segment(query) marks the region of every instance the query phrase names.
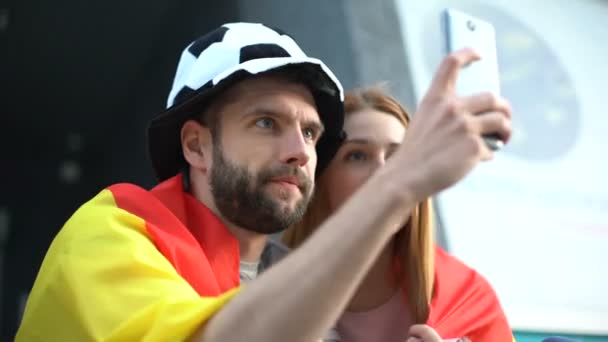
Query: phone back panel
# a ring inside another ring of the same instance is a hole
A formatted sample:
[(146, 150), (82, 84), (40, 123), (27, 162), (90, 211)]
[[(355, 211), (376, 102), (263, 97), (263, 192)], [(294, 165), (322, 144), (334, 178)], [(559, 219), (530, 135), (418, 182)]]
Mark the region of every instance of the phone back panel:
[(480, 54), (481, 60), (472, 63), (461, 70), (457, 83), (457, 94), (463, 96), (490, 91), (499, 96), (500, 92), (499, 75), (496, 48), (495, 30), (492, 24), (459, 11), (451, 9), (447, 9), (444, 13), (443, 19), (446, 35), (447, 52), (450, 53), (465, 48), (472, 48)]

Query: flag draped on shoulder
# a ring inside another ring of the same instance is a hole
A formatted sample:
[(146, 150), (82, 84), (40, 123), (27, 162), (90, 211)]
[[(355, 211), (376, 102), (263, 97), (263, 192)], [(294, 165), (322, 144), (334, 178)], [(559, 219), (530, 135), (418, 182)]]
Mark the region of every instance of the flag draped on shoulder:
[(466, 338), (473, 342), (510, 342), (514, 341), (513, 335), (495, 292), (487, 281), (481, 275), (438, 247), (435, 257), (435, 286), (428, 325), (432, 327), (444, 338)]
[(150, 191), (128, 184), (118, 184), (105, 189), (75, 212), (55, 238), (46, 255), (28, 300), (22, 323), (16, 337), (16, 341), (50, 340), (63, 341), (96, 341), (185, 340), (211, 317), (239, 291), (239, 268), (238, 243), (211, 211), (182, 189), (182, 178), (178, 176), (165, 181)]

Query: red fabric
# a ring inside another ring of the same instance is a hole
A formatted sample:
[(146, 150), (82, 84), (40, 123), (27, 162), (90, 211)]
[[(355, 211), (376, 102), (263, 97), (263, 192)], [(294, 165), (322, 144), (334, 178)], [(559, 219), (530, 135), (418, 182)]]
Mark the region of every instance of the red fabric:
[(183, 190), (181, 176), (176, 176), (163, 182), (153, 189), (149, 191), (131, 184), (119, 184), (111, 186), (109, 190), (113, 193), (117, 206), (145, 220), (147, 233), (158, 249), (174, 267), (179, 274), (202, 296), (217, 296), (239, 285), (239, 249), (237, 241), (215, 215), (209, 209)]
[(431, 306), (430, 315), (427, 324), (432, 327), (444, 338), (454, 338), (467, 337), (473, 342), (513, 342), (512, 332), (495, 293), (489, 284), (481, 275), (441, 249), (437, 248), (435, 259), (435, 290)]
[[(238, 242), (215, 215), (210, 210), (189, 194), (183, 192), (181, 175), (165, 181), (149, 191), (130, 184), (118, 184), (110, 187), (118, 206), (145, 220), (147, 233), (160, 251), (174, 267), (179, 274), (202, 296), (217, 296), (239, 285), (239, 251)], [(468, 337), (472, 342), (513, 342), (513, 336), (495, 293), (486, 280), (476, 272), (437, 247), (435, 258), (435, 290), (427, 323), (432, 327), (444, 338)]]

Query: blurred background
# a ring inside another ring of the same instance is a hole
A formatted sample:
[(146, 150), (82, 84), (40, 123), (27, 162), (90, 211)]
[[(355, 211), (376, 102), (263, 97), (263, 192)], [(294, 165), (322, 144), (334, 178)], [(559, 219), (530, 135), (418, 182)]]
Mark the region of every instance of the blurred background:
[(181, 50), (197, 36), (227, 21), (255, 21), (278, 27), (290, 33), (308, 53), (325, 61), (347, 88), (384, 83), (413, 112), (443, 54), (439, 12), (448, 5), (492, 22), (496, 28), (502, 92), (513, 104), (516, 133), (511, 144), (490, 164), (480, 167), (462, 183), (438, 197), (440, 244), (482, 273), (494, 285), (519, 341), (539, 341), (546, 335), (564, 335), (580, 341), (608, 341), (608, 183), (604, 179), (608, 169), (604, 128), (608, 126), (603, 82), (608, 78), (608, 0), (417, 1), (411, 0), (204, 1), (182, 0), (81, 1), (0, 0), (0, 275), (0, 340), (11, 340), (17, 328), (23, 305), (49, 243), (71, 213), (105, 186), (117, 182), (133, 182), (148, 188), (155, 184), (145, 149), (145, 129), (148, 118), (163, 110)]

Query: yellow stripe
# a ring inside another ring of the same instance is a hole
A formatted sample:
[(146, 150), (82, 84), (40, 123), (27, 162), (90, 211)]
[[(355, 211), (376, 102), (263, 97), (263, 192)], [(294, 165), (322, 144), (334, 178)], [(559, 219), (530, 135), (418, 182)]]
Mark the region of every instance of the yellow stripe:
[(65, 225), (53, 242), (44, 260), (28, 301), (23, 321), (17, 336), (16, 341), (48, 340), (69, 341), (151, 341), (184, 340), (216, 312), (237, 293), (238, 288), (219, 297), (203, 298), (182, 278), (178, 275), (172, 266), (156, 248), (146, 235), (144, 220), (117, 207), (111, 192), (104, 190), (75, 213)]

